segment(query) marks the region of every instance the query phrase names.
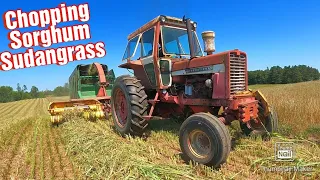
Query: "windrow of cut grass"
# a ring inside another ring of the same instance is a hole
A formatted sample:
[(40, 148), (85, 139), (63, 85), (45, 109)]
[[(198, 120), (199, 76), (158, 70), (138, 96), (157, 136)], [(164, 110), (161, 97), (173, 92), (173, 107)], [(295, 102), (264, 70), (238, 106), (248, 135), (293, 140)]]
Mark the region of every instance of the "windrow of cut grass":
[(51, 126), (49, 113), (47, 111), (49, 101), (44, 98), (34, 99), (0, 104), (0, 111), (2, 116), (0, 116), (0, 123), (2, 123), (0, 130), (0, 179), (79, 179), (77, 175), (77, 171), (65, 153), (65, 149), (60, 136), (60, 130), (57, 128), (52, 128)]
[(16, 124), (26, 119), (31, 119), (41, 117), (48, 117), (49, 113), (47, 112), (48, 100), (44, 98), (39, 98), (37, 99), (30, 99), (26, 100), (7, 103), (2, 103), (1, 102), (0, 107), (4, 107), (0, 109), (0, 115), (1, 113), (0, 120), (1, 125), (0, 128), (0, 135), (6, 130), (10, 129), (11, 126)]
[[(90, 122), (77, 117), (61, 125), (62, 133), (62, 138), (72, 161), (80, 167), (83, 177), (91, 179), (266, 179), (271, 178), (275, 179), (308, 178), (314, 179), (319, 178), (320, 170), (320, 151), (319, 146), (306, 140), (299, 140), (287, 139), (281, 136), (275, 137), (269, 142), (262, 141), (261, 138), (247, 138), (239, 136), (237, 128), (239, 128), (237, 124), (233, 124), (230, 128), (233, 137), (233, 149), (226, 164), (224, 164), (220, 170), (214, 170), (208, 167), (201, 165), (185, 163), (182, 159), (178, 141), (178, 133), (179, 125), (173, 121), (169, 120), (157, 121), (151, 121), (149, 129), (151, 135), (146, 139), (126, 137), (124, 139), (114, 132), (113, 123), (109, 121), (104, 121)], [(297, 144), (296, 151), (297, 160), (290, 163), (280, 163), (274, 161), (274, 143), (281, 141), (293, 141)], [(314, 172), (265, 172), (265, 167), (286, 166), (299, 167), (312, 166)]]

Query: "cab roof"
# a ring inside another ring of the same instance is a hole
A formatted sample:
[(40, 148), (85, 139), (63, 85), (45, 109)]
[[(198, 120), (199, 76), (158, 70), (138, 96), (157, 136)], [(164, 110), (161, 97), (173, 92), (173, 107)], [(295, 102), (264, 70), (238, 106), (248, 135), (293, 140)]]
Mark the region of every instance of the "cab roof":
[[(162, 24), (169, 25), (182, 28), (186, 28), (186, 24), (183, 21), (183, 19), (179, 18), (162, 15), (160, 15), (155, 18), (142, 26), (138, 29), (132, 33), (128, 35), (127, 39), (130, 40), (136, 36), (137, 35), (153, 27), (157, 23), (160, 21)], [(196, 22), (192, 21), (191, 20), (191, 24), (196, 24)], [(163, 19), (164, 17), (165, 21), (163, 22), (159, 20)], [(195, 26), (194, 29), (195, 31)]]

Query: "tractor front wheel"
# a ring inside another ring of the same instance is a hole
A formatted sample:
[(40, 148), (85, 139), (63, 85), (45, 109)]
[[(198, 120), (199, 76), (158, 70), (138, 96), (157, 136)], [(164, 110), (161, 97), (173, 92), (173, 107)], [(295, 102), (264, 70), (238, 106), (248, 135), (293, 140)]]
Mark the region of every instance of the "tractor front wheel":
[(225, 162), (230, 152), (231, 148), (231, 138), (228, 131), (226, 126), (216, 117), (211, 114), (207, 113), (196, 113), (187, 118), (183, 123), (180, 129), (180, 133), (179, 140), (181, 149), (187, 161), (191, 161), (195, 162), (216, 168)]
[(147, 115), (148, 104), (147, 100), (147, 96), (144, 90), (144, 87), (136, 77), (125, 76), (121, 76), (117, 78), (113, 87), (111, 98), (111, 105), (113, 121), (117, 131), (123, 136), (126, 135), (141, 136), (148, 124), (147, 120), (144, 119), (143, 116)]

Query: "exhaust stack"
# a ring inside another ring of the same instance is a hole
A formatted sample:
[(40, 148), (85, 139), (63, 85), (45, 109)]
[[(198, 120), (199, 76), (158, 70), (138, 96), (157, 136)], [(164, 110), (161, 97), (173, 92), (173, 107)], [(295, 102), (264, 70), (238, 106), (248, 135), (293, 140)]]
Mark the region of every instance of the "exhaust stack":
[(214, 51), (215, 53), (215, 32), (211, 31), (204, 31), (206, 32), (202, 32), (202, 38), (204, 42), (204, 51), (208, 54), (206, 55), (211, 55)]
[(194, 58), (195, 58), (195, 52), (194, 50), (195, 46), (194, 48), (192, 29), (192, 24), (190, 18), (188, 18), (186, 19), (184, 15), (183, 17), (183, 22), (187, 23), (186, 24), (188, 39), (189, 46), (190, 52), (190, 60)]

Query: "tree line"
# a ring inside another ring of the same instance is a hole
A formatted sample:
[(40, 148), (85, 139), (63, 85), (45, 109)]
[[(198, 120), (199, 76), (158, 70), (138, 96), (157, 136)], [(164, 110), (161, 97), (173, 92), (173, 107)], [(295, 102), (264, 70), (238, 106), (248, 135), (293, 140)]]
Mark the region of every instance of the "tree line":
[(42, 98), (50, 96), (68, 96), (69, 94), (69, 87), (68, 83), (65, 83), (64, 86), (59, 86), (57, 87), (53, 90), (49, 90), (39, 91), (39, 90), (36, 86), (32, 86), (29, 91), (26, 85), (21, 86), (18, 82), (16, 89), (11, 88), (13, 87), (7, 86), (0, 86), (0, 103), (2, 103), (16, 101), (27, 99), (38, 98)]
[(248, 83), (249, 85), (258, 84), (282, 84), (295, 83), (308, 81), (319, 80), (320, 78), (320, 74), (318, 69), (310, 67), (311, 66), (301, 65), (295, 66), (297, 65), (293, 66), (284, 66), (283, 68), (279, 66), (274, 66), (269, 69), (263, 70), (248, 71)]
[[(279, 66), (274, 66), (269, 69), (263, 70), (248, 71), (248, 81), (249, 85), (256, 84), (280, 84), (295, 83), (307, 81), (318, 80), (320, 79), (320, 74), (318, 69), (309, 66), (303, 65), (296, 66), (284, 66), (283, 68)], [(48, 90), (40, 91), (36, 86), (32, 86), (29, 91), (26, 85), (21, 86), (18, 82), (16, 90), (9, 86), (0, 86), (0, 103), (2, 103), (21, 100), (35, 98), (42, 98), (50, 96), (69, 96), (69, 87), (68, 83), (65, 83), (64, 86), (59, 86), (52, 90)]]

